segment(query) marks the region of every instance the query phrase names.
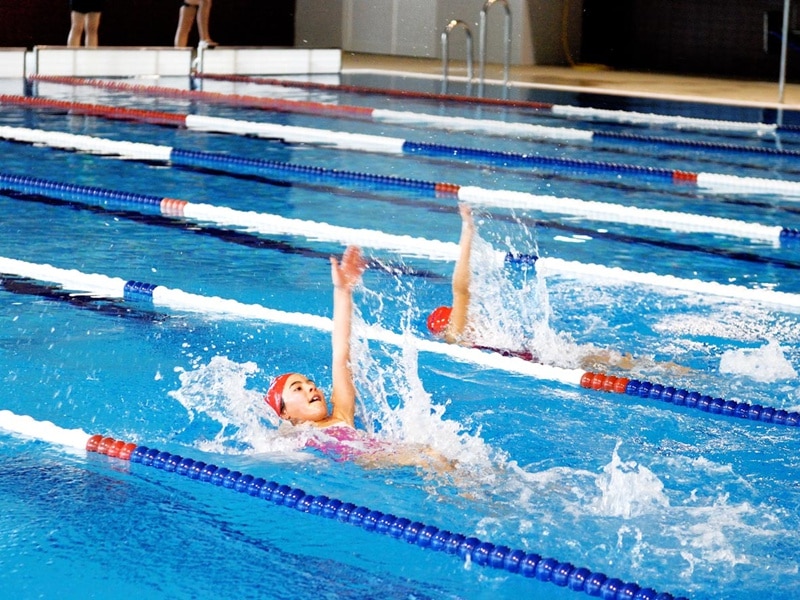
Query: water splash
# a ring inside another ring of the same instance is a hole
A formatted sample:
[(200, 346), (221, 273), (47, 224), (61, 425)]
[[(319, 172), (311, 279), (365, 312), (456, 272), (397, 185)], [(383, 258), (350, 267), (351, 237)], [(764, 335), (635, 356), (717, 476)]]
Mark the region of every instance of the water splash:
[(669, 507), (669, 502), (664, 492), (664, 485), (650, 469), (634, 461), (622, 461), (618, 452), (622, 442), (618, 441), (614, 449), (611, 462), (606, 465), (595, 483), (601, 495), (593, 501), (588, 508), (594, 514), (601, 516), (618, 516), (627, 519), (663, 509)]
[(459, 422), (445, 418), (446, 405), (434, 403), (430, 395), (424, 388), (418, 373), (418, 358), (411, 326), (415, 318), (414, 309), (410, 308), (403, 320), (407, 342), (400, 349), (384, 347), (379, 354), (371, 351), (364, 333), (368, 327), (359, 311), (355, 311), (353, 323), (354, 334), (351, 351), (354, 377), (359, 394), (357, 417), (372, 435), (402, 445), (414, 445), (432, 449), (455, 463), (463, 470), (479, 471), (493, 464), (492, 449), (482, 441), (479, 432), (471, 433), (464, 430)]
[[(586, 355), (597, 351), (593, 346), (582, 346), (574, 342), (568, 334), (554, 330), (551, 325), (554, 315), (545, 278), (537, 278), (533, 269), (514, 269), (513, 274), (502, 264), (497, 261), (497, 252), (488, 242), (476, 235), (473, 242), (471, 262), (471, 300), (469, 309), (471, 326), (467, 334), (469, 340), (479, 345), (517, 351), (529, 351), (541, 362), (567, 368), (578, 368)], [(514, 247), (509, 245), (509, 252), (520, 253)]]
[(181, 385), (180, 389), (167, 393), (186, 408), (190, 425), (180, 434), (193, 446), (203, 451), (233, 454), (290, 451), (299, 447), (300, 443), (280, 434), (265, 408), (261, 393), (247, 388), (247, 379), (259, 371), (255, 362), (237, 363), (224, 356), (215, 356), (206, 364), (198, 364), (194, 370), (188, 371), (179, 369)]
[(729, 350), (721, 356), (719, 369), (720, 373), (724, 373), (745, 376), (763, 383), (769, 383), (784, 379), (797, 379), (797, 373), (785, 356), (784, 350), (776, 340), (772, 339), (765, 345), (758, 348), (747, 349)]

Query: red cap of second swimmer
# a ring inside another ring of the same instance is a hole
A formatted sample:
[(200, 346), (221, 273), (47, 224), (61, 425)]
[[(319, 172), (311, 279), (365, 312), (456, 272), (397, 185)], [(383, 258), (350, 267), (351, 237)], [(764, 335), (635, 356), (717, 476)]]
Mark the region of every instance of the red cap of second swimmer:
[(282, 394), (286, 383), (288, 379), (293, 373), (285, 373), (275, 378), (272, 382), (264, 398), (265, 402), (275, 410), (279, 417), (281, 416), (281, 408)]
[(448, 306), (440, 306), (431, 312), (427, 319), (427, 326), (430, 332), (436, 335), (441, 335), (448, 326), (452, 310), (452, 307)]

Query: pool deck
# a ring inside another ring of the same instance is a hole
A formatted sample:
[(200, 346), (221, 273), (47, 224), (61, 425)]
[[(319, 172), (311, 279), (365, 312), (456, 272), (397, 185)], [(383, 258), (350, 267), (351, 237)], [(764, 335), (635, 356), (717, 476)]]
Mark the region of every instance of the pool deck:
[[(783, 103), (779, 103), (779, 86), (777, 81), (736, 80), (717, 77), (686, 76), (671, 74), (622, 71), (591, 65), (578, 65), (574, 67), (544, 66), (510, 67), (509, 80), (515, 85), (552, 89), (690, 101), (800, 110), (800, 84), (790, 82), (785, 85)], [(347, 71), (366, 69), (387, 72), (420, 74), (441, 77), (443, 63), (438, 59), (424, 59), (405, 57), (361, 54), (342, 52), (342, 69)], [(486, 65), (486, 82), (502, 82), (502, 65)], [(465, 77), (466, 71), (464, 64), (451, 61), (448, 72), (452, 78)]]

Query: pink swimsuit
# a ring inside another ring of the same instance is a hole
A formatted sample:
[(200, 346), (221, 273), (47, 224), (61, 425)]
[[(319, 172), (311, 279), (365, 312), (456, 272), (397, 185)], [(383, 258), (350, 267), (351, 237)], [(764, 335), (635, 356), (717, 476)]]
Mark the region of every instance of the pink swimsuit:
[(365, 433), (346, 425), (333, 425), (314, 432), (314, 435), (307, 440), (306, 445), (319, 451), (337, 461), (352, 460), (376, 452), (385, 448), (385, 443), (370, 437)]

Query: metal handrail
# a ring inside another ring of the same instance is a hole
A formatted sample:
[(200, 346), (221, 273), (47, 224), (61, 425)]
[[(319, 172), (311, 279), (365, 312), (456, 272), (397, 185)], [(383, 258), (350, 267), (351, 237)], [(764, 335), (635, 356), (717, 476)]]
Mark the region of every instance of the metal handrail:
[(780, 66), (778, 88), (779, 86), (778, 101), (782, 105), (784, 101), (786, 74), (789, 27), (790, 4), (790, 0), (785, 0), (783, 11), (782, 34), (780, 61)]
[(484, 77), (486, 54), (486, 24), (488, 11), (496, 4), (502, 5), (505, 11), (504, 28), (505, 37), (504, 56), (504, 86), (507, 86), (509, 79), (510, 51), (511, 45), (511, 12), (507, 0), (487, 0), (480, 12), (479, 47), (479, 90), (481, 96), (483, 91)]
[(463, 21), (454, 19), (449, 22), (441, 34), (442, 60), (443, 71), (442, 88), (442, 93), (446, 93), (448, 80), (449, 52), (449, 37), (451, 32), (456, 28), (463, 27), (466, 37), (466, 58), (468, 85), (471, 85), (473, 77), (473, 51), (472, 34), (468, 25)]

